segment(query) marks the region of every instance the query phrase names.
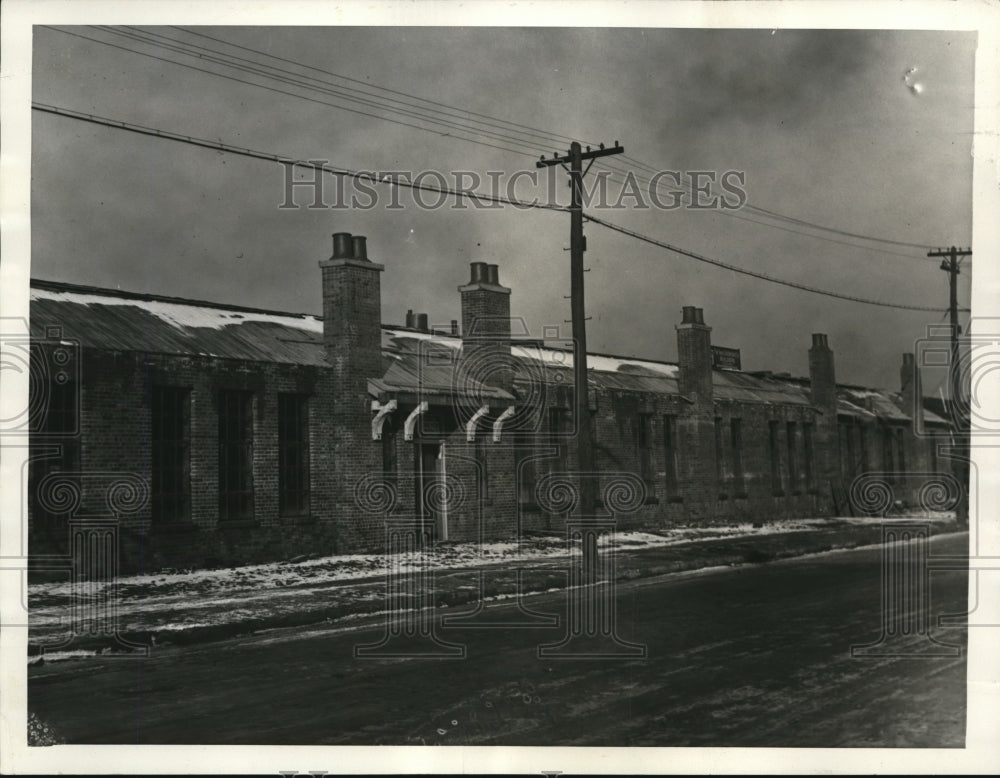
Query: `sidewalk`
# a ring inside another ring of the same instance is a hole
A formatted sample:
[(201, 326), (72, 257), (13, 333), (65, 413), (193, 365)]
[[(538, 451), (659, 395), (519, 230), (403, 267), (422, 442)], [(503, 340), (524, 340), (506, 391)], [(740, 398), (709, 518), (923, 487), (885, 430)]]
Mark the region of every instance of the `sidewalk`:
[[(275, 628), (364, 619), (385, 613), (386, 559), (382, 554), (355, 554), (213, 570), (177, 571), (121, 578), (118, 583), (117, 620), (119, 634), (133, 642), (156, 645), (203, 642)], [(881, 521), (863, 518), (785, 520), (759, 527), (745, 525), (705, 528), (674, 528), (656, 532), (621, 532), (610, 546), (607, 537), (601, 538), (603, 550), (614, 550), (617, 581), (713, 567), (763, 563), (782, 558), (876, 544), (881, 541)], [(422, 567), (434, 571), (434, 603), (440, 608), (463, 606), (481, 599), (503, 600), (517, 595), (517, 570), (521, 571), (522, 595), (566, 588), (571, 556), (581, 553), (558, 537), (536, 537), (517, 543), (447, 544), (394, 559), (398, 571), (411, 574)], [(67, 646), (58, 645), (70, 637), (71, 589), (70, 583), (33, 583), (29, 588), (29, 652), (34, 662), (43, 647), (45, 662), (90, 655), (109, 650), (113, 641), (101, 636), (80, 636)], [(894, 518), (890, 520), (926, 523), (934, 535), (960, 531), (951, 513)]]

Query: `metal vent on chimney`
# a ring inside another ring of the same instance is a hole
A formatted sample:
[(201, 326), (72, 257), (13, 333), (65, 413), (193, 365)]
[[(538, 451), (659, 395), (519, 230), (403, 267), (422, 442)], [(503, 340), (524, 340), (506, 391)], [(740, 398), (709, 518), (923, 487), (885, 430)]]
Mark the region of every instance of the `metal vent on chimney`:
[(693, 306), (684, 306), (682, 309), (682, 324), (695, 324), (704, 325), (703, 309)]
[(367, 239), (365, 236), (353, 236), (352, 241), (353, 256), (355, 259), (367, 261), (367, 247), (366, 243)]
[(472, 262), (470, 264), (471, 274), (469, 284), (488, 283), (488, 265), (484, 262)]
[(345, 232), (333, 233), (333, 259), (343, 259), (354, 258), (354, 241), (351, 233)]

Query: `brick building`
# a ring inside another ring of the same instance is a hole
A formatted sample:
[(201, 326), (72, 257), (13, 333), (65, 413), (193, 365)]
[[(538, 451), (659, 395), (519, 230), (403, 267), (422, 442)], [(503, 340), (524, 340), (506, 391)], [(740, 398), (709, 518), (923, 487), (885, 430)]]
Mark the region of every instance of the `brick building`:
[[(32, 455), (27, 482), (32, 554), (66, 553), (66, 525), (72, 517), (114, 515), (123, 571), (245, 562), (382, 548), (386, 518), (407, 517), (438, 541), (512, 537), (532, 530), (562, 531), (567, 513), (557, 497), (559, 474), (573, 469), (572, 344), (532, 339), (510, 312), (510, 289), (501, 285), (497, 266), (473, 262), (469, 282), (460, 286), (462, 321), (432, 332), (425, 315), (408, 312), (404, 327), (381, 323), (380, 276), (385, 267), (367, 258), (366, 238), (337, 233), (332, 258), (319, 262), (324, 314), (319, 317), (40, 281), (32, 282)], [(702, 309), (686, 307), (677, 326), (677, 364), (593, 354), (588, 356), (597, 469), (603, 473), (631, 473), (642, 505), (623, 519), (624, 526), (649, 527), (849, 514), (848, 490), (857, 475), (869, 471), (934, 473), (946, 468), (929, 440), (914, 434), (914, 410), (923, 429), (947, 429), (945, 420), (925, 408), (912, 355), (904, 355), (899, 393), (836, 384), (833, 353), (824, 334), (814, 334), (808, 352), (808, 379), (741, 370), (737, 351), (714, 348)], [(895, 498), (915, 504), (920, 484), (900, 480)]]

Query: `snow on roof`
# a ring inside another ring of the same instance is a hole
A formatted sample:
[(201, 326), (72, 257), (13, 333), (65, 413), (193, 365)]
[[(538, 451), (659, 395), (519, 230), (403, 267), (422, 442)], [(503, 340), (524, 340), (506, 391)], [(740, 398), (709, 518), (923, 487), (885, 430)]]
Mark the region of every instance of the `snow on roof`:
[[(34, 280), (30, 289), (32, 330), (42, 334), (48, 325), (62, 326), (66, 337), (75, 338), (82, 346), (118, 350), (207, 355), (216, 357), (299, 364), (325, 365), (322, 318), (314, 315), (290, 313)], [(601, 385), (627, 390), (675, 393), (679, 366), (658, 361), (589, 353), (587, 366)], [(750, 402), (810, 402), (804, 384), (774, 376), (767, 378), (737, 371), (715, 371), (713, 378), (719, 399), (738, 399)], [(382, 351), (397, 362), (429, 345), (437, 352), (459, 353), (463, 340), (455, 335), (382, 325)], [(889, 393), (863, 387), (838, 386), (839, 411), (869, 417), (907, 418), (893, 403)], [(525, 364), (540, 364), (550, 370), (573, 370), (573, 351), (538, 342), (513, 340), (512, 355)]]
[[(678, 373), (677, 365), (625, 357), (616, 357), (598, 354), (587, 353), (587, 369), (599, 372), (634, 374), (636, 368), (670, 378), (676, 378)], [(571, 351), (540, 346), (520, 345), (515, 342), (512, 346), (512, 354), (517, 357), (540, 360), (546, 367), (572, 369), (574, 365), (574, 357)]]
[(139, 295), (132, 296), (86, 293), (68, 289), (60, 290), (48, 287), (42, 288), (33, 286), (30, 291), (31, 299), (73, 303), (78, 305), (127, 306), (141, 309), (176, 328), (221, 329), (230, 325), (251, 322), (271, 323), (305, 330), (317, 334), (322, 335), (322, 319), (306, 314), (288, 314), (211, 306), (196, 302), (168, 301), (157, 299), (144, 299)]

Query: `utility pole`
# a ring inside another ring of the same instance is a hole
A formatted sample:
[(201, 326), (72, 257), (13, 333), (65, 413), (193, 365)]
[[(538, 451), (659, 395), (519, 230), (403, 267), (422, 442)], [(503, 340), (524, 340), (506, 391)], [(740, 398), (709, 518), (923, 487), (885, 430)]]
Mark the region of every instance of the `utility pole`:
[[(594, 151), (588, 146), (585, 152), (575, 140), (566, 155), (554, 154), (550, 160), (543, 156), (535, 163), (538, 168), (560, 165), (569, 172), (571, 191), (571, 219), (570, 242), (571, 264), (571, 310), (572, 336), (575, 344), (574, 363), (574, 415), (576, 422), (577, 446), (577, 469), (580, 474), (579, 514), (583, 517), (594, 516), (597, 494), (597, 481), (590, 474), (594, 472), (593, 434), (589, 410), (585, 304), (584, 293), (584, 265), (585, 239), (583, 233), (583, 179), (596, 158), (625, 152), (616, 139), (614, 148), (605, 148), (603, 143)], [(597, 535), (586, 535), (583, 550), (585, 576), (590, 580), (597, 574)], [(583, 160), (591, 160), (585, 172), (582, 167)]]
[(960, 249), (952, 245), (949, 249), (928, 252), (928, 257), (939, 257), (943, 259), (940, 268), (949, 274), (949, 286), (950, 298), (949, 307), (951, 336), (950, 389), (955, 442), (959, 459), (952, 460), (964, 490), (956, 510), (958, 522), (968, 523), (968, 505), (967, 501), (968, 475), (967, 459), (968, 445), (967, 439), (969, 419), (960, 411), (959, 400), (961, 396), (961, 379), (959, 337), (961, 330), (958, 320), (957, 279), (960, 271), (958, 258), (972, 256), (972, 249)]

